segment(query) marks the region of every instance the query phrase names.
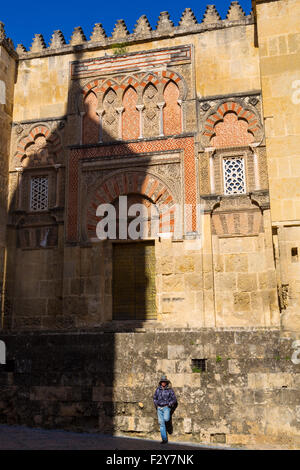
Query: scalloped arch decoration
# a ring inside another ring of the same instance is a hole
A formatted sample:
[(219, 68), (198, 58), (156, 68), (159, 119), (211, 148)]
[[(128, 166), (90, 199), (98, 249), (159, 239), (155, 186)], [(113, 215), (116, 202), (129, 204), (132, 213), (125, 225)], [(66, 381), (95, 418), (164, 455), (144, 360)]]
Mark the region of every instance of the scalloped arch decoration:
[[(261, 140), (262, 132), (258, 116), (251, 110), (245, 107), (239, 102), (231, 100), (223, 103), (213, 110), (207, 117), (204, 124), (203, 137), (205, 146), (219, 147), (247, 145), (254, 142), (258, 142)], [(223, 138), (217, 139), (216, 137), (222, 133), (227, 135), (227, 143), (223, 135)], [(237, 116), (234, 120), (233, 115)], [(220, 128), (224, 125), (224, 129)], [(243, 121), (246, 125), (242, 124)]]
[(27, 136), (21, 139), (18, 144), (16, 153), (14, 158), (22, 160), (26, 154), (26, 150), (29, 146), (34, 145), (36, 141), (39, 137), (43, 137), (47, 145), (48, 143), (51, 148), (51, 153), (57, 155), (62, 151), (62, 147), (60, 138), (56, 132), (51, 130), (44, 125), (39, 125), (32, 128)]
[(111, 88), (115, 91), (120, 89), (125, 91), (128, 86), (131, 86), (136, 89), (140, 87), (145, 88), (148, 83), (150, 82), (156, 86), (161, 83), (165, 87), (170, 79), (176, 83), (180, 91), (180, 99), (184, 99), (186, 94), (185, 85), (183, 79), (176, 72), (169, 70), (159, 73), (153, 72), (149, 72), (142, 77), (138, 77), (131, 74), (127, 76), (122, 75), (121, 79), (118, 80), (117, 78), (104, 80), (102, 79), (95, 79), (87, 83), (82, 89), (82, 94), (84, 98), (92, 89), (96, 93), (101, 93), (104, 95), (107, 90)]

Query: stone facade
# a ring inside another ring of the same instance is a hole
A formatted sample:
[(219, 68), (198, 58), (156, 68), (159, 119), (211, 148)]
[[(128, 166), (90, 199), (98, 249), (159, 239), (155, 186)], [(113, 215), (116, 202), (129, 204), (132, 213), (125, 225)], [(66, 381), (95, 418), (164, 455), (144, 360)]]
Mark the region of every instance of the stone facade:
[[(169, 439), (250, 447), (278, 444), (299, 450), (300, 441), (299, 390), (299, 366), (290, 361), (293, 351), (290, 340), (281, 337), (279, 329), (263, 329), (239, 328), (231, 329), (151, 329), (141, 328), (137, 331), (120, 332), (109, 329), (98, 332), (79, 331), (66, 333), (55, 332), (2, 334), (1, 338), (5, 341), (10, 354), (7, 373), (0, 370), (1, 395), (0, 406), (0, 422), (50, 428), (59, 428), (86, 432), (94, 431), (159, 439), (159, 430), (152, 398), (160, 375), (166, 371), (178, 398), (178, 406), (172, 416), (173, 432)], [(205, 359), (205, 369), (201, 370), (193, 363), (198, 359)]]
[[(299, 108), (299, 0), (254, 0), (252, 13), (247, 17), (237, 2), (232, 2), (226, 18), (222, 20), (214, 6), (208, 6), (200, 24), (191, 10), (186, 9), (176, 27), (166, 11), (160, 14), (155, 31), (143, 15), (130, 34), (123, 19), (118, 21), (110, 38), (98, 22), (88, 40), (80, 27), (75, 29), (68, 45), (61, 31), (55, 31), (48, 48), (41, 34), (36, 34), (29, 52), (21, 44), (15, 49), (0, 25), (0, 116), (2, 123), (0, 141), (0, 242), (1, 326), (11, 347), (11, 356), (19, 365), (18, 331), (29, 338), (43, 338), (46, 331), (56, 332), (73, 348), (76, 338), (93, 338), (94, 331), (103, 331), (104, 346), (114, 349), (116, 362), (111, 362), (104, 388), (96, 382), (84, 398), (72, 399), (74, 375), (69, 386), (59, 388), (45, 372), (45, 384), (31, 382), (28, 389), (36, 413), (23, 418), (31, 424), (71, 426), (74, 416), (92, 416), (85, 422), (96, 428), (100, 415), (120, 432), (150, 433), (154, 424), (149, 403), (136, 411), (129, 390), (145, 368), (146, 359), (135, 363), (129, 348), (125, 356), (131, 365), (119, 378), (118, 365), (127, 343), (155, 365), (144, 386), (150, 386), (159, 372), (173, 374), (172, 381), (191, 408), (189, 415), (178, 409), (178, 434), (202, 440), (226, 439), (226, 443), (245, 443), (247, 439), (271, 441), (299, 435), (296, 364), (274, 363), (285, 341), (289, 349), (300, 334), (299, 308), (300, 290), (298, 189), (299, 183), (297, 112)], [(122, 236), (121, 196), (126, 196), (130, 207), (142, 203), (146, 216), (146, 239), (132, 244)], [(99, 240), (98, 229), (105, 215), (98, 212), (100, 204), (109, 204), (118, 214), (116, 240)], [(224, 417), (223, 397), (209, 392), (217, 384), (225, 385), (227, 374), (236, 374), (240, 381), (228, 392), (236, 406), (228, 419)], [(201, 377), (188, 366), (194, 355), (212, 365), (216, 357), (226, 356), (226, 367), (217, 371), (218, 362)], [(53, 409), (50, 419), (40, 402), (44, 387), (55, 387)], [(244, 392), (260, 417), (260, 426), (238, 406)], [(209, 408), (205, 426), (193, 411), (192, 400)], [(286, 401), (295, 408), (285, 427), (278, 417)], [(244, 333), (248, 339), (254, 335), (254, 343), (235, 350), (235, 339)], [(170, 332), (169, 349), (160, 352), (157, 340)], [(158, 236), (151, 236), (152, 210), (157, 214)], [(18, 377), (6, 376), (8, 398)], [(245, 359), (250, 355), (258, 363), (258, 370)], [(223, 341), (226, 346), (222, 354), (214, 348)], [(52, 418), (65, 400), (65, 411)], [(116, 397), (120, 386), (127, 398)], [(55, 380), (63, 380), (63, 365)], [(261, 349), (260, 341), (267, 341), (269, 348)], [(276, 394), (279, 407), (270, 405)], [(16, 411), (17, 421), (22, 421), (22, 411)], [(279, 391), (281, 382), (290, 392)], [(157, 345), (148, 352), (146, 344)], [(118, 332), (109, 336), (107, 329)], [(102, 355), (109, 354), (103, 345)]]

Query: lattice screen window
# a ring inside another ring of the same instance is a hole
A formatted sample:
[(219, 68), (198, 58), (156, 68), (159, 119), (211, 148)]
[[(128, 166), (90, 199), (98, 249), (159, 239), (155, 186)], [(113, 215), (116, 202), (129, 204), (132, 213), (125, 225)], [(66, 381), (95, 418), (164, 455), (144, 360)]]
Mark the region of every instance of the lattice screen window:
[(30, 204), (30, 211), (39, 211), (48, 209), (48, 177), (42, 176), (44, 177), (32, 177), (31, 180)]
[(239, 194), (243, 194), (246, 192), (246, 188), (245, 167), (244, 158), (240, 157), (232, 157), (228, 158), (224, 158), (223, 161), (224, 190), (225, 195)]

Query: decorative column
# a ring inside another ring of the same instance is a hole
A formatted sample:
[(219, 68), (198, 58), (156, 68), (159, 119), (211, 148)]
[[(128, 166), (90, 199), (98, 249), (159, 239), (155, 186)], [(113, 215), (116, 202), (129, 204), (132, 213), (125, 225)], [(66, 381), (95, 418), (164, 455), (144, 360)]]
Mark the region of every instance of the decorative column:
[(102, 143), (103, 141), (103, 117), (105, 110), (103, 109), (98, 109), (100, 110), (96, 110), (96, 113), (99, 117), (99, 134), (98, 139), (99, 137), (99, 143)]
[(215, 194), (215, 184), (214, 159), (214, 151), (210, 151), (212, 150), (208, 151), (209, 159), (209, 163), (210, 181), (210, 192), (211, 194)]
[(139, 120), (140, 127), (139, 128), (139, 137), (140, 139), (143, 138), (143, 109), (145, 108), (144, 104), (140, 104), (142, 105), (136, 105), (136, 108), (139, 112), (140, 117)]
[(180, 106), (181, 116), (181, 132), (184, 132), (183, 125), (183, 113), (182, 104), (182, 100), (177, 100), (178, 105)]
[(22, 210), (22, 183), (23, 167), (16, 167), (17, 175), (17, 205), (16, 210)]
[(122, 140), (122, 114), (125, 108), (123, 107), (118, 107), (120, 108), (116, 108), (116, 110), (119, 114), (119, 120), (118, 135), (118, 139), (121, 140)]
[(60, 173), (61, 164), (56, 164), (54, 165), (56, 172), (56, 198), (55, 207), (59, 207), (60, 203)]
[(159, 136), (164, 136), (163, 123), (164, 125), (163, 118), (163, 107), (165, 106), (165, 102), (159, 102), (161, 103), (157, 103), (157, 105), (160, 110), (159, 127)]
[(258, 161), (258, 155), (256, 149), (257, 145), (250, 145), (250, 147), (253, 153), (253, 157), (254, 175), (254, 182), (255, 190), (259, 190), (260, 188), (259, 166)]
[(84, 144), (83, 143), (83, 123), (84, 115), (87, 113), (83, 112), (80, 112), (80, 145)]

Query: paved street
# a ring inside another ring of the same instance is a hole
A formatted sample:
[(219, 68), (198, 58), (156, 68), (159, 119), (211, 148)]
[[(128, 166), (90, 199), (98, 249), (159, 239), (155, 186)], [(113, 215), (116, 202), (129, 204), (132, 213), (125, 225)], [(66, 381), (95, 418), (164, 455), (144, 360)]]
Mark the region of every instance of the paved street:
[(0, 450), (194, 450), (203, 450), (221, 448), (216, 446), (207, 446), (188, 443), (171, 443), (161, 445), (159, 441), (149, 440), (138, 438), (113, 437), (96, 433), (79, 433), (60, 430), (48, 430), (36, 428), (30, 428), (23, 426), (18, 426), (0, 425)]

